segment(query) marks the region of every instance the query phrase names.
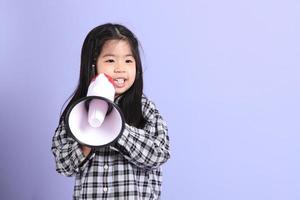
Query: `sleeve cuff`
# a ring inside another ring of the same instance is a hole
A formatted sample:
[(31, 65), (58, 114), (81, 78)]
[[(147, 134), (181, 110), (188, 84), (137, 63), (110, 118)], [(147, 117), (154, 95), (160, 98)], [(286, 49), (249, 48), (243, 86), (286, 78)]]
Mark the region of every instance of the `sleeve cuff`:
[(77, 146), (73, 149), (75, 149), (75, 153), (74, 154), (77, 159), (75, 160), (79, 161), (78, 165), (79, 164), (83, 161), (84, 161), (85, 157), (83, 153), (83, 152), (78, 144), (74, 144)]

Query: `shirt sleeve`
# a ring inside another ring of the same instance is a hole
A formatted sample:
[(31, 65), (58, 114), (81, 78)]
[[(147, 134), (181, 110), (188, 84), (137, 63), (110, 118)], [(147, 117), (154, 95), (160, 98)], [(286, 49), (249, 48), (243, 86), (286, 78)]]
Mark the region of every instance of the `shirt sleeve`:
[(156, 168), (166, 162), (170, 157), (169, 146), (169, 142), (168, 131), (166, 123), (161, 116), (155, 106), (154, 103), (146, 99), (146, 102), (143, 103), (143, 110), (144, 116), (147, 122), (143, 129), (139, 129), (135, 127), (125, 124), (125, 128), (120, 138), (117, 143), (118, 148), (124, 155), (124, 156), (128, 161), (141, 168)]
[(86, 161), (92, 157), (93, 152), (91, 151), (90, 156), (89, 154), (86, 158), (84, 155), (81, 149), (80, 144), (67, 134), (67, 132), (63, 121), (62, 121), (57, 128), (53, 137), (52, 144), (52, 152), (55, 158), (56, 166), (56, 170), (57, 172), (66, 176), (71, 176), (77, 173), (82, 170), (86, 167), (87, 163)]

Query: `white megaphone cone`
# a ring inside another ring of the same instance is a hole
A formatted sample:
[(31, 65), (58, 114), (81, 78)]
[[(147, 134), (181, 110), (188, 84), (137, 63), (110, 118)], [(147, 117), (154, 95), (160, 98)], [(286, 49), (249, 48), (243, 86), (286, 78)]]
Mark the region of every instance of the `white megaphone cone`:
[[(109, 80), (111, 78), (106, 75), (102, 73), (96, 77), (96, 78), (89, 86), (87, 96), (100, 96), (108, 99), (111, 101), (114, 101), (115, 89), (113, 85), (113, 82)], [(100, 127), (106, 115), (108, 108), (108, 103), (104, 101), (100, 101), (96, 99), (94, 99), (89, 103), (88, 120), (91, 126), (95, 128)]]
[(111, 144), (119, 138), (124, 128), (124, 118), (120, 109), (114, 102), (115, 89), (113, 83), (114, 85), (112, 78), (104, 74), (99, 74), (90, 84), (88, 89), (87, 96), (78, 100), (74, 104), (70, 106), (66, 116), (67, 127), (73, 137), (80, 143), (88, 146), (95, 147), (99, 147), (106, 146)]

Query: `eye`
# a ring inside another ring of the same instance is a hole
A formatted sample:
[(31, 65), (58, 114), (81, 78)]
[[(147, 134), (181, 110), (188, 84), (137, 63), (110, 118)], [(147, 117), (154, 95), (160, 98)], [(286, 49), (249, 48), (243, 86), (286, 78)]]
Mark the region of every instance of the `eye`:
[(115, 61), (113, 59), (109, 59), (104, 62), (110, 63), (113, 63)]
[(133, 63), (133, 60), (128, 59), (127, 61), (126, 59), (126, 63)]

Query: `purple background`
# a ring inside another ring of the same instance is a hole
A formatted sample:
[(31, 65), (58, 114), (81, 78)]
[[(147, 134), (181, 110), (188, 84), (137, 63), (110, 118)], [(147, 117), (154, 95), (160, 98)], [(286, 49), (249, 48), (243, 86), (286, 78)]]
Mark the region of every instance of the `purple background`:
[(1, 134), (0, 147), (0, 189), (1, 199), (26, 200), (60, 200), (71, 199), (74, 179), (56, 174), (53, 156), (50, 150), (52, 136), (57, 125), (61, 106), (75, 88), (78, 79), (80, 51), (84, 38), (90, 29), (105, 22), (115, 22), (125, 24), (137, 35), (143, 46), (143, 58), (145, 74), (145, 93), (153, 100), (168, 123), (172, 154), (171, 160), (163, 166), (164, 176), (162, 199), (176, 200), (188, 199), (223, 200), (300, 200), (300, 194), (300, 96), (299, 92), (300, 76), (300, 2), (296, 0), (279, 1), (275, 0), (223, 1), (219, 0), (153, 1), (108, 1), (92, 0), (88, 1), (72, 0), (61, 1), (55, 0), (49, 1), (27, 0), (29, 1), (0, 0), (0, 90), (1, 94), (0, 115)]

